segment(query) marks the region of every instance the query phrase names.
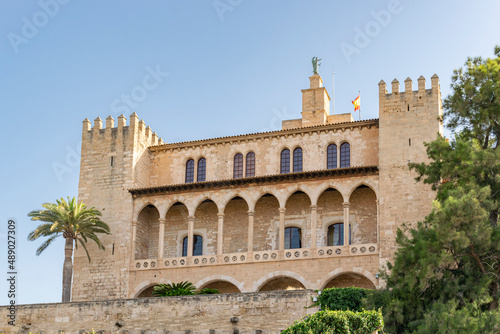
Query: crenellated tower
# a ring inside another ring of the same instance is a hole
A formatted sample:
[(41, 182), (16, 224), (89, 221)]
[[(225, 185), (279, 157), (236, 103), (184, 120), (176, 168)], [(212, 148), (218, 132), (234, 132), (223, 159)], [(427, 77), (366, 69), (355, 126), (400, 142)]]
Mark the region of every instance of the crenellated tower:
[(93, 261), (89, 263), (84, 250), (80, 248), (75, 252), (72, 297), (73, 301), (96, 299), (102, 299), (125, 298), (127, 293), (128, 271), (128, 263), (130, 259), (132, 220), (132, 196), (127, 190), (131, 188), (144, 187), (149, 186), (150, 160), (149, 146), (163, 144), (163, 140), (134, 113), (130, 117), (128, 126), (124, 114), (118, 117), (116, 127), (114, 118), (110, 116), (106, 118), (104, 129), (102, 119), (98, 117), (94, 121), (93, 127), (88, 119), (83, 120), (81, 158), (78, 199), (88, 206), (97, 208), (103, 215), (102, 219), (109, 224), (112, 234), (108, 236), (102, 236), (101, 241), (107, 250), (101, 251), (90, 244), (89, 251)]
[(394, 254), (396, 247), (395, 240), (397, 229), (404, 223), (414, 224), (423, 217), (430, 212), (435, 193), (431, 190), (430, 186), (414, 180), (416, 173), (410, 170), (408, 164), (412, 162), (424, 162), (428, 160), (424, 143), (434, 141), (439, 133), (443, 133), (442, 116), (442, 103), (438, 76), (434, 75), (431, 79), (431, 89), (426, 89), (425, 78), (421, 75), (418, 79), (418, 89), (414, 91), (412, 81), (409, 77), (404, 81), (405, 87), (404, 91), (400, 93), (399, 80), (393, 79), (391, 93), (387, 93), (386, 84), (383, 80), (379, 84), (379, 159), (380, 191), (380, 232), (381, 265), (385, 264)]

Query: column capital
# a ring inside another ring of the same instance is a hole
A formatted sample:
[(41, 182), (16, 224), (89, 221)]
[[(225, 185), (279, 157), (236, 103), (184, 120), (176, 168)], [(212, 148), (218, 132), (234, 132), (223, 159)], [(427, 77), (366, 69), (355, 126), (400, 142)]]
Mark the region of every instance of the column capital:
[(166, 222), (166, 218), (160, 218), (158, 219), (160, 224), (165, 224)]
[(311, 210), (316, 211), (318, 207), (317, 205), (312, 205), (310, 206)]
[(343, 208), (349, 208), (350, 204), (350, 202), (343, 202)]
[(254, 216), (255, 215), (255, 211), (248, 211), (248, 216)]
[(285, 213), (286, 212), (286, 208), (279, 208), (279, 212), (281, 213)]
[(138, 221), (137, 219), (132, 219), (132, 225), (135, 226), (137, 225)]
[(188, 221), (194, 221), (195, 220), (195, 216), (190, 216), (192, 215), (188, 216)]
[(217, 214), (218, 218), (224, 218), (225, 214), (223, 213), (219, 213)]

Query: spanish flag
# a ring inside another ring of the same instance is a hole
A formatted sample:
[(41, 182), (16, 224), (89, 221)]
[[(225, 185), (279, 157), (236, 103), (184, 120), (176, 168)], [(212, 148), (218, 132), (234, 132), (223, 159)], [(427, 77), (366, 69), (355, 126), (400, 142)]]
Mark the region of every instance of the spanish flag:
[(355, 98), (352, 102), (352, 103), (354, 106), (354, 111), (356, 111), (360, 110), (360, 95), (359, 93), (358, 97)]

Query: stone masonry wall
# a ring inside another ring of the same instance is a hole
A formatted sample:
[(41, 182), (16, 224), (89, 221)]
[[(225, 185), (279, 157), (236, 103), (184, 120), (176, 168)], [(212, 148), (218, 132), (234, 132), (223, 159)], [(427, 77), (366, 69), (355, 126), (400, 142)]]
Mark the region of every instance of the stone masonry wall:
[[(306, 315), (317, 311), (317, 307), (308, 308), (312, 303), (311, 299), (316, 293), (312, 290), (301, 290), (299, 291), (280, 291), (261, 293), (248, 293), (195, 296), (111, 300), (103, 301), (48, 304), (21, 305), (17, 307), (17, 327), (0, 327), (0, 332), (13, 333), (43, 332), (47, 334), (58, 333), (77, 334), (93, 330), (99, 333), (157, 334), (162, 333), (176, 334), (221, 333), (235, 333), (235, 329), (242, 333), (278, 333), (293, 323)], [(0, 317), (5, 319), (8, 311), (7, 307), (0, 307)]]

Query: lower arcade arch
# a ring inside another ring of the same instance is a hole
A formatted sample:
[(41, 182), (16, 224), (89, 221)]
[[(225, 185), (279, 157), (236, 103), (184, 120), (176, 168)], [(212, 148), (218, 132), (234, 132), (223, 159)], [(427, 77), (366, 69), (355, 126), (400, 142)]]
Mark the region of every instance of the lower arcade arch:
[(211, 289), (215, 289), (219, 291), (219, 293), (239, 293), (241, 292), (239, 288), (237, 286), (230, 282), (222, 280), (216, 280), (218, 281), (213, 281), (206, 284), (200, 287), (200, 290), (206, 288)]
[(152, 295), (154, 288), (157, 284), (153, 284), (149, 285), (143, 289), (137, 294), (135, 298), (145, 298), (152, 297)]
[(291, 277), (285, 276), (281, 276), (269, 280), (264, 284), (260, 287), (259, 292), (273, 291), (288, 290), (300, 290), (305, 289), (305, 286), (298, 280)]
[(324, 285), (323, 289), (334, 288), (339, 288), (356, 287), (368, 289), (376, 289), (374, 283), (369, 279), (363, 275), (351, 272), (347, 272), (336, 276), (332, 278)]

